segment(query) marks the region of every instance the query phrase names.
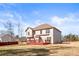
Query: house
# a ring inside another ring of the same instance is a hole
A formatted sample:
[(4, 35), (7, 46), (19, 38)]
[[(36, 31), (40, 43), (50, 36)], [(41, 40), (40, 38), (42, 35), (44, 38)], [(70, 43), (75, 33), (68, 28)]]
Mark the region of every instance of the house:
[(16, 40), (14, 35), (6, 34), (0, 34), (0, 46), (3, 45), (7, 45), (14, 44), (18, 44), (18, 42)]
[(25, 36), (22, 37), (18, 39), (21, 40), (19, 41), (23, 42), (27, 41)]
[(26, 36), (28, 44), (48, 44), (46, 43), (50, 44), (61, 43), (61, 31), (55, 27), (52, 26), (48, 24), (42, 24), (34, 28), (28, 27), (26, 30)]
[(20, 37), (18, 40), (18, 44), (21, 45), (27, 44), (26, 40), (27, 42), (27, 40), (25, 36), (24, 37)]

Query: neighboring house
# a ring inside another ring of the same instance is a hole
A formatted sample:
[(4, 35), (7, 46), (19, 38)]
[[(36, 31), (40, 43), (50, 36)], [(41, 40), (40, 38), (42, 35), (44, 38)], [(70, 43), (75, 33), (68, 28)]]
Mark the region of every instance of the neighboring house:
[[(42, 24), (34, 28), (28, 27), (26, 30), (26, 34), (27, 42), (29, 43), (34, 43), (35, 45), (36, 42), (41, 43), (47, 43), (52, 44), (57, 43), (61, 43), (61, 31), (58, 29), (48, 24)], [(28, 41), (29, 41), (30, 42), (28, 42)]]
[(15, 42), (16, 41), (15, 37), (8, 34), (0, 34), (0, 42)]
[(22, 42), (26, 42), (26, 40), (27, 42), (26, 37), (22, 37), (18, 39)]
[(0, 34), (0, 46), (7, 45), (18, 44), (17, 40), (16, 42), (16, 37), (14, 35), (4, 34)]
[(25, 41), (27, 41), (26, 37), (22, 37), (18, 39), (18, 44), (27, 44), (27, 42)]

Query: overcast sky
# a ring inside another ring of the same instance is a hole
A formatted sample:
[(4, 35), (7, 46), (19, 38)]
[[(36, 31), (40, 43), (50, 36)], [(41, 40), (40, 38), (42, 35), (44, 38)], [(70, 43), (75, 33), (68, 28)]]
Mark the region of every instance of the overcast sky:
[[(63, 34), (65, 35), (70, 33), (77, 34), (79, 35), (79, 4), (63, 4), (65, 3), (61, 4), (54, 4), (56, 3), (48, 4), (43, 3), (45, 4), (40, 4), (34, 3), (36, 4), (32, 3), (32, 4), (27, 3), (25, 4), (0, 4), (0, 30), (4, 30), (5, 29), (3, 25), (1, 24), (4, 23), (8, 20), (12, 21), (14, 24), (17, 24), (18, 21), (22, 23), (22, 27), (23, 27), (22, 29), (24, 30), (23, 34), (25, 35), (25, 30), (28, 26), (33, 27), (34, 27), (40, 24), (47, 23), (51, 25), (56, 27), (62, 31), (62, 35)], [(17, 26), (15, 26), (14, 31), (16, 35), (17, 33)]]

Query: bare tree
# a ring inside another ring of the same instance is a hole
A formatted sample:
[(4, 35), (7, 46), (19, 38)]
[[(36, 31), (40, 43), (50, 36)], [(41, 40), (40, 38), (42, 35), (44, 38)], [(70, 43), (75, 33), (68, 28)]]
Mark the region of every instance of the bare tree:
[(21, 22), (18, 22), (17, 27), (18, 25), (18, 36), (21, 37), (22, 37), (23, 30), (21, 29), (23, 28)]
[(8, 22), (4, 23), (4, 26), (7, 30), (8, 34), (13, 35), (14, 35), (13, 28), (14, 27), (12, 22), (10, 21), (6, 21)]
[(6, 34), (8, 32), (4, 30), (0, 30), (0, 34)]

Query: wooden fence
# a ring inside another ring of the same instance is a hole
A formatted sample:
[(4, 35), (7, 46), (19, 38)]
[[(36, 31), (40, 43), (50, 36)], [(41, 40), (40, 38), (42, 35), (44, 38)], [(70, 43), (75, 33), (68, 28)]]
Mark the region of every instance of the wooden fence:
[(16, 42), (0, 42), (0, 46), (9, 45), (18, 44), (17, 40)]

